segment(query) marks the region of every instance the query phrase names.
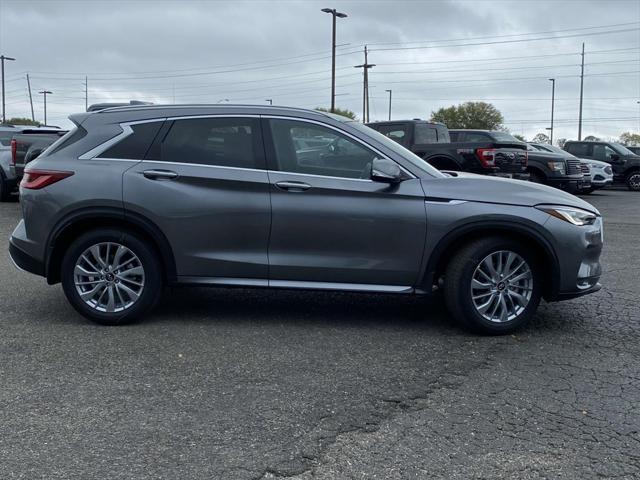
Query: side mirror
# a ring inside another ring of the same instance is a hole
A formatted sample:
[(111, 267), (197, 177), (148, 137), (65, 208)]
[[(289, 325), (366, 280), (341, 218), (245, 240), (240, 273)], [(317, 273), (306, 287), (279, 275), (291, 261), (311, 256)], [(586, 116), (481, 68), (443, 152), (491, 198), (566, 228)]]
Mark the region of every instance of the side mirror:
[(403, 176), (400, 167), (394, 162), (387, 159), (375, 158), (372, 163), (371, 180), (378, 182), (388, 183), (392, 184), (402, 182)]
[(610, 156), (610, 160), (614, 162), (616, 162), (620, 161), (620, 155), (616, 154), (611, 154)]

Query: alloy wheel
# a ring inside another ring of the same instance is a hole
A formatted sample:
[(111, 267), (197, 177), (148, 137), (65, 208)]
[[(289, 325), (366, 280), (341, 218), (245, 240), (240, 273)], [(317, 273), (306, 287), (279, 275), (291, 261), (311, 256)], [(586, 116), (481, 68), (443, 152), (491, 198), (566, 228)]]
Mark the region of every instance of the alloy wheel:
[(506, 250), (500, 250), (487, 255), (477, 266), (472, 277), (470, 293), (477, 312), (484, 318), (492, 322), (501, 323), (510, 321), (518, 317), (526, 308), (531, 298), (533, 290), (533, 275), (530, 267), (522, 257), (514, 252)]
[(640, 173), (632, 173), (628, 178), (628, 184), (631, 189), (636, 190), (640, 190)]
[(100, 312), (113, 313), (121, 312), (133, 306), (142, 294), (145, 284), (145, 272), (142, 264), (137, 255), (124, 245), (114, 242), (102, 242), (89, 247), (80, 255), (75, 264), (74, 271), (74, 283), (79, 296), (90, 307)]

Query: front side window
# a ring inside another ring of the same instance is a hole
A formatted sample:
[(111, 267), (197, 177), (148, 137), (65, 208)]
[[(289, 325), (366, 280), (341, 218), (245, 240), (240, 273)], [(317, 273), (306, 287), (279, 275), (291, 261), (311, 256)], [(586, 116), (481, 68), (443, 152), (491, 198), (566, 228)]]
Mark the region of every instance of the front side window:
[(146, 158), (177, 163), (185, 163), (243, 168), (262, 168), (257, 165), (256, 150), (256, 136), (259, 129), (258, 119), (249, 118), (196, 118), (174, 120), (162, 138), (158, 139), (154, 144), (160, 148), (152, 148)]
[(293, 120), (282, 120), (274, 119), (270, 121), (271, 137), (275, 154), (275, 160), (278, 170), (287, 172), (359, 179), (370, 179), (372, 160), (377, 157), (376, 153), (348, 137), (328, 128), (319, 125)]
[(610, 147), (606, 145), (598, 144), (593, 145), (593, 157), (599, 160), (606, 161), (611, 161), (611, 156), (617, 153)]

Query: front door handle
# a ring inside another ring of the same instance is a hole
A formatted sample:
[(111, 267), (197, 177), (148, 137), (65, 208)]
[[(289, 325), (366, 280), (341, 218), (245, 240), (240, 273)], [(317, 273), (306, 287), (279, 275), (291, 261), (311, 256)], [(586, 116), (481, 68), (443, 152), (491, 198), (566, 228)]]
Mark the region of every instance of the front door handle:
[(178, 174), (175, 172), (167, 170), (145, 170), (143, 173), (144, 177), (155, 180), (164, 180), (177, 178)]
[(288, 181), (282, 181), (275, 184), (278, 188), (291, 192), (300, 192), (305, 191), (311, 188), (311, 185), (302, 182)]

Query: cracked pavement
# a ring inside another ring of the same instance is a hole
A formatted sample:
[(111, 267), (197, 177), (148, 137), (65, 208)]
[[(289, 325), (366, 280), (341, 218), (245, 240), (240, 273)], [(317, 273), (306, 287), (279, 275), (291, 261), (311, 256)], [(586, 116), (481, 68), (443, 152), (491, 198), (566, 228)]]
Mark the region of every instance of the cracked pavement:
[[(177, 289), (167, 294), (156, 312), (143, 323), (121, 328), (99, 327), (86, 322), (67, 303), (59, 286), (47, 286), (45, 280), (13, 269), (6, 251), (0, 255), (0, 406), (0, 476), (7, 479), (60, 478), (164, 479), (375, 478), (381, 479), (430, 478), (457, 479), (640, 478), (640, 287), (636, 273), (640, 264), (640, 194), (610, 189), (584, 197), (600, 209), (605, 219), (604, 288), (593, 296), (542, 306), (533, 323), (515, 335), (495, 338), (473, 336), (451, 324), (438, 299), (354, 294), (259, 290)], [(0, 234), (7, 239), (20, 216), (18, 204), (0, 204)]]

